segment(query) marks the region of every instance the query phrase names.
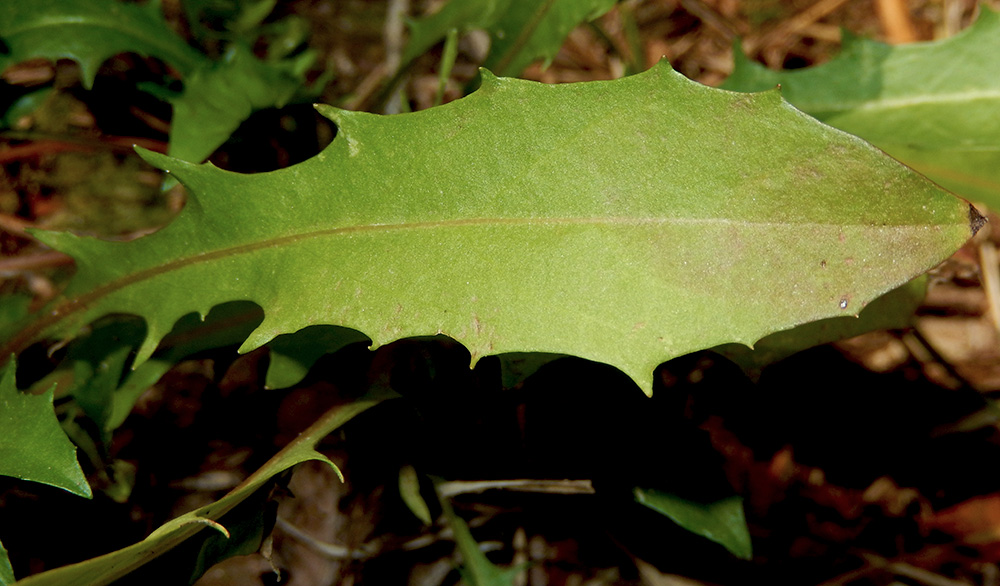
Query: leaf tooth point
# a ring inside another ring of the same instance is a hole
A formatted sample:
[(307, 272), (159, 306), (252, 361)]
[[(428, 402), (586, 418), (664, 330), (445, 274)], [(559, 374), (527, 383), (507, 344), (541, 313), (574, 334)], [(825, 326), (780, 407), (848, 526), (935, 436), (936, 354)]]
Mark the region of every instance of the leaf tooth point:
[(479, 69), (481, 83), (481, 87), (488, 88), (492, 88), (497, 87), (500, 83), (499, 77), (489, 70), (481, 66)]
[(159, 339), (152, 337), (148, 331), (146, 337), (140, 345), (132, 364), (132, 370), (136, 369), (148, 360), (154, 353), (159, 343)]
[(969, 203), (969, 222), (972, 236), (976, 235), (982, 227), (988, 223), (988, 219), (973, 205)]
[(317, 103), (313, 106), (321, 115), (330, 120), (339, 126), (344, 118), (346, 118), (348, 111), (343, 110), (330, 105)]
[(339, 467), (333, 462), (318, 452), (315, 452), (321, 457), (320, 459), (331, 467), (342, 484), (346, 482), (345, 476)]

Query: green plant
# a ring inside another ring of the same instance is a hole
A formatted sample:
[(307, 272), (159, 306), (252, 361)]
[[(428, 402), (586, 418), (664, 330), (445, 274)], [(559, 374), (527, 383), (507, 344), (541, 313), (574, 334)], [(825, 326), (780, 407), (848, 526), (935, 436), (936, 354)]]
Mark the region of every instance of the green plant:
[[(32, 13), (19, 1), (0, 6), (0, 35), (10, 50), (0, 58), (0, 68), (25, 58), (70, 56), (81, 63), (86, 85), (106, 58), (124, 49), (161, 58), (179, 69), (185, 88), (174, 104), (170, 157), (140, 149), (142, 157), (186, 185), (191, 195), (181, 216), (157, 233), (125, 244), (48, 231), (36, 237), (75, 258), (79, 272), (61, 295), (37, 314), (10, 317), (3, 325), (3, 357), (17, 354), (38, 340), (68, 340), (62, 371), (72, 373), (68, 391), (108, 441), (142, 391), (182, 358), (207, 349), (238, 344), (243, 352), (267, 346), (272, 356), (266, 378), (274, 386), (294, 386), (320, 356), (362, 341), (374, 348), (404, 338), (442, 334), (465, 345), (475, 362), (499, 354), (505, 386), (518, 384), (545, 362), (567, 354), (618, 367), (648, 394), (657, 364), (691, 352), (733, 343), (749, 346), (767, 335), (812, 323), (784, 334), (773, 355), (742, 353), (748, 368), (821, 341), (907, 320), (923, 284), (906, 285), (960, 247), (985, 222), (975, 209), (858, 138), (826, 126), (790, 107), (776, 90), (747, 95), (707, 88), (679, 76), (665, 62), (642, 74), (614, 81), (550, 86), (483, 73), (482, 87), (460, 101), (418, 113), (384, 117), (321, 106), (319, 111), (339, 127), (335, 141), (314, 159), (276, 172), (246, 176), (200, 164), (253, 109), (284, 103), (301, 87), (311, 54), (260, 61), (237, 34), (262, 23), (267, 1), (240, 12), (221, 60), (211, 61), (168, 30), (156, 5), (110, 4), (92, 13), (93, 3), (51, 0)], [(214, 561), (259, 547), (265, 522), (251, 521), (244, 536), (224, 516), (255, 496), (285, 469), (311, 458), (333, 463), (315, 449), (317, 441), (348, 419), (397, 394), (389, 381), (378, 381), (362, 400), (333, 409), (226, 497), (165, 524), (140, 543), (95, 559), (27, 578), (25, 584), (106, 583), (129, 574), (186, 540), (199, 541), (192, 581)], [(635, 485), (635, 499), (747, 558), (751, 551), (738, 498), (694, 504), (663, 487)], [(30, 427), (0, 452), (0, 472), (90, 495), (80, 469), (68, 462), (66, 438)], [(463, 16), (456, 1), (438, 14), (445, 23), (417, 25), (411, 60), (452, 29), (497, 27), (504, 17), (539, 30), (545, 13), (522, 14), (525, 3), (511, 2)], [(69, 14), (95, 26), (110, 8), (121, 11), (110, 36), (85, 28), (61, 36), (83, 41), (83, 49), (53, 45), (52, 15)], [(494, 59), (515, 72), (540, 55), (530, 42), (536, 30), (525, 28), (514, 47)], [(42, 419), (49, 401), (16, 394), (13, 361), (5, 368), (0, 394)], [(899, 313), (861, 311), (887, 293), (910, 304), (892, 304)], [(57, 450), (51, 460), (21, 462), (13, 448)], [(501, 581), (505, 575), (476, 556), (469, 573)], [(477, 552), (461, 520), (452, 521), (462, 548)], [(604, 1), (569, 19), (576, 22), (611, 7)], [(112, 313), (139, 316), (143, 321), (97, 321)], [(0, 584), (13, 582), (13, 574), (0, 558)], [(42, 465), (59, 465), (58, 478), (37, 473)], [(19, 412), (5, 408), (11, 430)], [(988, 15), (979, 26), (996, 27), (997, 19)], [(58, 371), (36, 386), (48, 390)], [(547, 46), (566, 31), (544, 35)]]
[[(147, 84), (144, 89), (170, 100), (174, 108), (170, 137), (170, 155), (201, 163), (255, 110), (282, 106), (303, 90), (306, 72), (316, 60), (314, 52), (306, 50), (290, 54), (304, 40), (292, 25), (289, 33), (271, 41), (264, 60), (255, 56), (250, 48), (260, 33), (257, 27), (270, 11), (258, 10), (268, 2), (248, 2), (236, 16), (243, 16), (238, 29), (221, 48), (220, 58), (215, 60), (191, 47), (166, 24), (158, 1), (136, 4), (108, 1), (103, 2), (48, 0), (38, 3), (9, 2), (0, 7), (0, 35), (8, 49), (0, 55), (0, 70), (24, 60), (41, 57), (48, 59), (68, 58), (80, 63), (83, 86), (91, 87), (101, 64), (118, 53), (130, 52), (163, 60), (181, 75), (184, 86), (182, 92), (173, 92), (165, 85)], [(187, 3), (193, 13), (199, 13), (199, 3)]]
[[(862, 137), (960, 196), (996, 207), (1000, 190), (1000, 130), (992, 116), (998, 102), (997, 85), (1000, 81), (1000, 61), (986, 57), (1000, 51), (1000, 13), (984, 8), (976, 23), (956, 36), (936, 42), (917, 43), (895, 47), (846, 35), (843, 50), (836, 59), (821, 66), (795, 71), (772, 71), (749, 61), (737, 50), (735, 71), (722, 87), (740, 91), (759, 91), (781, 85), (782, 95), (794, 105), (828, 124)], [(955, 55), (971, 55), (969, 59), (956, 59)]]

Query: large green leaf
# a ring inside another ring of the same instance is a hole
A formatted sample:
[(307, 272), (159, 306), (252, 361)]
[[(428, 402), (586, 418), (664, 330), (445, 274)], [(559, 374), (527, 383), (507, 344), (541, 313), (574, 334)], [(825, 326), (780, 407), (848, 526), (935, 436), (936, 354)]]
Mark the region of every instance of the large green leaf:
[(163, 17), (158, 0), (151, 0), (144, 4), (125, 3), (115, 0), (4, 0), (0, 5), (0, 40), (6, 45), (7, 51), (0, 51), (0, 71), (18, 62), (38, 57), (53, 60), (64, 58), (79, 62), (85, 87), (90, 87), (101, 64), (111, 56), (124, 52), (132, 52), (161, 59), (176, 68), (183, 76), (208, 60), (170, 29)]
[(665, 64), (622, 80), (552, 86), (484, 74), (483, 88), (466, 98), (425, 112), (383, 116), (321, 108), (341, 128), (334, 142), (315, 158), (285, 170), (246, 176), (145, 152), (147, 160), (172, 172), (192, 193), (186, 207), (171, 226), (132, 242), (107, 242), (65, 233), (40, 233), (41, 240), (76, 257), (80, 270), (61, 299), (9, 341), (4, 352), (14, 351), (42, 335), (71, 335), (79, 327), (105, 313), (132, 313), (146, 318), (149, 332), (136, 360), (141, 364), (179, 316), (234, 299), (253, 300), (265, 310), (264, 322), (243, 342), (243, 351), (311, 325), (334, 324), (366, 333), (376, 346), (404, 337), (442, 333), (464, 343), (474, 357), (505, 352), (560, 352), (613, 364), (649, 391), (655, 365), (678, 355), (728, 342), (751, 344), (768, 333), (825, 317), (857, 314), (868, 301), (932, 267), (964, 242), (983, 221), (973, 209), (859, 139), (823, 125), (787, 105), (776, 92), (747, 95), (709, 88), (683, 78)]
[(1000, 29), (1000, 14), (984, 7), (976, 23), (964, 32), (945, 40), (892, 47), (886, 44), (845, 36), (843, 52), (833, 61), (813, 68), (790, 71), (773, 71), (750, 61), (737, 50), (735, 71), (722, 87), (742, 91), (759, 91), (780, 85), (785, 98), (804, 111), (836, 127), (864, 138), (903, 162), (964, 197), (1000, 207)]
[[(316, 444), (324, 437), (354, 417), (389, 397), (372, 395), (354, 402), (334, 407), (242, 483), (219, 500), (173, 519), (156, 529), (143, 541), (99, 557), (24, 578), (18, 583), (27, 586), (91, 586), (107, 584), (127, 575), (209, 528), (216, 530), (222, 535), (229, 537), (229, 530), (217, 521), (264, 486), (276, 475), (299, 463), (310, 460), (326, 462), (340, 472), (328, 458), (315, 450)], [(207, 549), (218, 549), (221, 545), (208, 540)], [(200, 550), (199, 564), (203, 555), (210, 555), (204, 546)], [(205, 534), (198, 537), (206, 538)]]
[(0, 370), (0, 433), (0, 474), (50, 485), (87, 498), (93, 496), (90, 487), (77, 461), (76, 449), (66, 436), (53, 412), (53, 393), (51, 389), (39, 396), (18, 391), (15, 384), (15, 366), (12, 362)]
[(484, 66), (500, 75), (516, 75), (535, 60), (542, 59), (547, 63), (553, 58), (569, 33), (581, 23), (597, 18), (611, 9), (617, 0), (453, 0), (437, 12), (425, 18), (410, 23), (410, 40), (404, 52), (404, 62), (412, 60), (443, 39), (453, 29), (463, 32), (474, 29), (486, 29), (490, 34), (491, 42), (490, 52)]

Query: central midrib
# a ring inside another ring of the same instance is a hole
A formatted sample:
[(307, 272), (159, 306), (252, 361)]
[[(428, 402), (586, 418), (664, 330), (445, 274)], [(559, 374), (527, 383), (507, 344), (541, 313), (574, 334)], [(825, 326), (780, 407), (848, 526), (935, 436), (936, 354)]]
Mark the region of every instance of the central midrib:
[[(124, 276), (99, 287), (75, 299), (80, 305), (87, 306), (94, 300), (135, 283), (196, 264), (200, 264), (223, 258), (247, 254), (260, 250), (280, 247), (310, 239), (359, 233), (479, 226), (518, 225), (611, 225), (634, 226), (662, 224), (713, 225), (730, 225), (779, 228), (793, 226), (797, 229), (842, 228), (850, 225), (816, 222), (759, 222), (714, 218), (628, 218), (600, 217), (596, 218), (474, 218), (394, 224), (368, 224), (318, 230), (263, 240), (219, 249), (181, 258)], [(891, 224), (881, 228), (928, 227), (923, 224)]]
[[(816, 222), (760, 222), (719, 218), (672, 218), (568, 217), (564, 218), (470, 218), (396, 224), (368, 224), (318, 230), (274, 238), (223, 248), (189, 256), (137, 271), (109, 282), (77, 297), (68, 299), (47, 313), (45, 317), (34, 321), (32, 325), (20, 332), (0, 349), (0, 355), (8, 356), (23, 349), (22, 345), (30, 344), (34, 337), (71, 315), (87, 309), (93, 302), (128, 286), (140, 282), (193, 265), (270, 248), (275, 248), (308, 239), (357, 233), (452, 227), (506, 225), (629, 225), (633, 226), (663, 224), (714, 224), (768, 227), (825, 228), (844, 228), (861, 225), (877, 227), (869, 224), (843, 224)], [(880, 227), (884, 228), (929, 227), (925, 224), (888, 224)]]

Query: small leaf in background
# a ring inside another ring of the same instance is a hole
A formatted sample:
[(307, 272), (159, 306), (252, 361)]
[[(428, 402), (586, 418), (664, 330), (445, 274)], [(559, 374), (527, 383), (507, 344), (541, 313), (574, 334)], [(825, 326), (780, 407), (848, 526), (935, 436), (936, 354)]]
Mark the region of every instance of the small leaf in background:
[(133, 347), (119, 347), (106, 355), (105, 359), (94, 365), (78, 360), (74, 365), (74, 381), (87, 381), (81, 385), (74, 385), (73, 395), (88, 417), (97, 424), (102, 431), (102, 441), (109, 442), (113, 428), (108, 424), (113, 410), (115, 391), (118, 387), (128, 362), (134, 351)]
[(202, 34), (209, 31), (205, 28), (205, 22), (219, 23), (220, 27), (244, 37), (243, 40), (254, 41), (248, 36), (254, 34), (263, 21), (273, 10), (276, 4), (276, 0), (185, 0), (182, 4), (188, 22)]
[(401, 498), (412, 513), (426, 525), (431, 525), (433, 521), (428, 505), (420, 493), (420, 484), (418, 474), (412, 465), (405, 465), (400, 470), (398, 484)]
[(93, 323), (85, 335), (75, 339), (67, 345), (65, 357), (53, 372), (31, 386), (36, 391), (56, 384), (60, 395), (71, 393), (86, 414), (102, 431), (102, 439), (108, 441), (111, 429), (107, 424), (112, 413), (115, 393), (127, 371), (127, 366), (136, 349), (145, 336), (145, 326), (141, 319), (110, 316)]
[(15, 332), (23, 325), (22, 321), (30, 315), (30, 307), (32, 300), (31, 295), (18, 294), (6, 295), (0, 305), (0, 339), (4, 339)]
[(514, 0), (473, 0), (471, 1), (451, 1), (433, 14), (409, 22), (409, 39), (403, 54), (403, 62), (409, 62), (423, 54), (446, 37), (451, 30), (457, 30), (462, 33), (477, 29), (487, 29), (496, 23)]
[(310, 33), (309, 21), (293, 13), (276, 20), (265, 22), (274, 10), (278, 0), (185, 0), (182, 4), (187, 22), (191, 29), (192, 35), (200, 40), (213, 39), (224, 39), (254, 47), (263, 38), (266, 45), (267, 60), (283, 58), (300, 49), (306, 43)]
[(145, 337), (145, 326), (141, 320), (119, 316), (95, 322), (84, 335), (69, 343), (65, 357), (55, 370), (32, 386), (36, 390), (57, 384), (58, 394), (71, 393), (86, 413), (98, 426), (105, 439), (124, 422), (141, 394), (158, 381), (168, 370), (187, 357), (211, 349), (238, 345), (263, 319), (260, 307), (248, 302), (232, 302), (215, 306), (204, 319), (191, 313), (178, 320), (150, 359), (133, 369), (127, 368), (134, 353)]
[(184, 80), (184, 93), (170, 99), (174, 109), (170, 133), (169, 155), (195, 163), (203, 161), (228, 139), (233, 132), (256, 110), (283, 107), (305, 83), (305, 73), (315, 60), (315, 53), (307, 51), (293, 58), (274, 62), (258, 60), (243, 44), (233, 44), (219, 62), (202, 65)]
[(453, 0), (436, 13), (410, 23), (410, 40), (404, 52), (403, 62), (408, 62), (417, 57), (445, 38), (450, 30), (465, 32), (476, 29), (487, 29), (491, 38), (490, 52), (484, 66), (498, 75), (516, 75), (533, 62), (540, 59), (548, 63), (555, 56), (566, 37), (578, 25), (598, 18), (613, 7), (617, 0)]
[(308, 327), (294, 333), (280, 335), (267, 344), (270, 354), (270, 360), (266, 374), (265, 387), (273, 389), (278, 389), (290, 387), (300, 382), (306, 375), (314, 363), (325, 354), (331, 354), (351, 344), (359, 343), (370, 344), (369, 338), (357, 331), (342, 327), (317, 325)]
[(533, 62), (541, 59), (547, 65), (558, 51), (564, 40), (575, 27), (583, 23), (596, 19), (611, 9), (618, 0), (512, 0), (509, 8), (490, 29), (492, 43), (484, 67), (501, 75), (517, 75)]
[(200, 352), (217, 348), (238, 345), (262, 321), (263, 317), (259, 307), (252, 303), (235, 301), (214, 306), (203, 319), (196, 314), (188, 314), (179, 319), (157, 349), (153, 356), (127, 373), (124, 380), (113, 394), (111, 409), (105, 424), (105, 431), (110, 432), (120, 426), (125, 420), (141, 394), (158, 381), (164, 373), (180, 361)]
[(463, 580), (471, 586), (512, 586), (517, 574), (524, 568), (520, 567), (510, 568), (502, 568), (492, 563), (483, 552), (471, 533), (465, 521), (454, 512), (447, 498), (440, 499), (446, 520), (454, 535), (456, 545), (463, 558), (463, 565), (461, 569)]
[(10, 563), (7, 551), (0, 542), (0, 586), (9, 586), (15, 583), (15, 579), (13, 569)]
[(226, 528), (228, 535), (217, 531), (206, 533), (204, 541), (200, 544), (194, 539), (179, 550), (197, 547), (196, 560), (192, 568), (189, 559), (184, 559), (189, 552), (185, 551), (172, 552), (156, 564), (152, 564), (137, 574), (155, 577), (148, 582), (162, 581), (164, 568), (171, 568), (179, 574), (184, 573), (188, 583), (193, 584), (214, 565), (234, 556), (249, 555), (258, 551), (273, 528), (277, 506), (269, 497), (273, 487), (265, 485), (219, 519), (219, 524)]
[(540, 353), (525, 353), (513, 352), (496, 355), (500, 363), (501, 381), (502, 388), (508, 389), (516, 387), (546, 364), (568, 356), (564, 354)]
[(79, 269), (65, 293), (35, 323), (16, 334), (3, 352), (20, 349), (40, 334), (69, 335), (102, 314), (117, 313), (143, 316), (150, 332), (135, 359), (140, 366), (181, 316), (236, 299), (252, 301), (264, 309), (264, 320), (241, 346), (245, 352), (308, 326), (333, 324), (365, 333), (376, 347), (401, 338), (442, 334), (464, 344), (474, 358), (506, 352), (562, 353), (614, 365), (650, 393), (655, 366), (671, 358), (728, 342), (751, 344), (769, 333), (826, 317), (857, 314), (870, 300), (926, 271), (956, 250), (983, 222), (971, 207), (859, 139), (818, 123), (787, 105), (776, 92), (748, 95), (713, 89), (688, 80), (664, 63), (644, 73), (615, 81), (552, 85), (485, 75), (483, 87), (464, 99), (422, 112), (388, 117), (322, 108), (340, 129), (325, 151), (303, 163), (271, 173), (243, 175), (143, 151), (144, 158), (169, 171), (190, 189), (188, 203), (172, 224), (153, 234), (123, 244), (47, 231), (37, 237), (75, 258)]
[(736, 68), (721, 87), (738, 91), (759, 91), (780, 85), (782, 95), (795, 106), (829, 124), (862, 137), (943, 186), (968, 199), (1000, 208), (1000, 95), (1000, 13), (983, 6), (977, 21), (968, 29), (949, 39), (895, 46), (845, 35), (843, 51), (835, 60), (811, 68), (789, 71), (772, 71), (736, 52)]
[[(19, 582), (23, 586), (64, 586), (68, 584), (108, 584), (142, 568), (160, 556), (184, 544), (204, 530), (229, 534), (229, 530), (218, 521), (253, 496), (275, 476), (301, 462), (315, 460), (328, 463), (343, 478), (334, 463), (315, 449), (316, 444), (327, 435), (357, 415), (385, 400), (389, 396), (368, 396), (351, 403), (341, 405), (330, 410), (243, 482), (219, 500), (179, 516), (160, 526), (142, 541), (104, 555), (30, 576)], [(199, 543), (196, 538), (193, 548), (195, 555), (206, 562), (217, 555), (226, 556), (238, 550), (254, 539), (260, 524), (254, 516), (240, 513), (237, 523), (244, 526), (234, 528), (249, 538), (248, 542), (239, 541), (232, 550), (213, 540)], [(185, 572), (194, 566), (181, 565)]]
[(14, 101), (0, 117), (0, 128), (15, 128), (20, 120), (38, 110), (49, 97), (52, 91), (51, 87), (44, 88), (30, 91)]
[[(8, 0), (0, 4), (0, 38), (10, 49), (10, 53), (0, 55), (0, 72), (8, 66), (34, 57), (74, 59), (80, 63), (84, 86), (89, 89), (101, 64), (116, 53), (129, 52), (158, 58), (175, 67), (182, 77), (185, 90), (178, 95), (153, 84), (141, 84), (147, 91), (170, 101), (175, 106), (170, 135), (169, 154), (196, 163), (205, 160), (256, 110), (284, 106), (304, 86), (306, 70), (315, 62), (316, 52), (307, 50), (287, 59), (258, 60), (248, 47), (251, 41), (233, 43), (217, 63), (190, 47), (165, 23), (158, 0), (136, 5), (113, 0)], [(295, 49), (288, 44), (302, 41), (302, 27), (298, 20), (287, 20), (273, 35), (281, 45), (268, 52), (280, 57)], [(273, 7), (272, 1), (254, 3), (255, 10), (238, 12), (238, 16), (248, 20), (233, 25), (255, 28)]]
[(163, 60), (185, 75), (209, 60), (191, 47), (169, 27), (163, 17), (159, 1), (154, 0), (140, 4), (109, 0), (4, 0), (0, 5), (0, 38), (10, 51), (0, 53), (0, 72), (14, 64), (34, 58), (59, 59), (72, 59), (80, 63), (83, 85), (89, 89), (100, 66), (105, 60), (119, 53), (130, 52)]
[(0, 431), (0, 474), (54, 486), (90, 499), (93, 493), (77, 461), (76, 449), (63, 432), (53, 410), (53, 393), (52, 388), (40, 396), (20, 392), (15, 385), (15, 365), (12, 360), (0, 372)]
[(751, 539), (745, 521), (742, 499), (736, 496), (709, 503), (694, 502), (669, 493), (653, 489), (634, 488), (636, 501), (668, 517), (684, 529), (720, 544), (740, 559), (752, 559)]

